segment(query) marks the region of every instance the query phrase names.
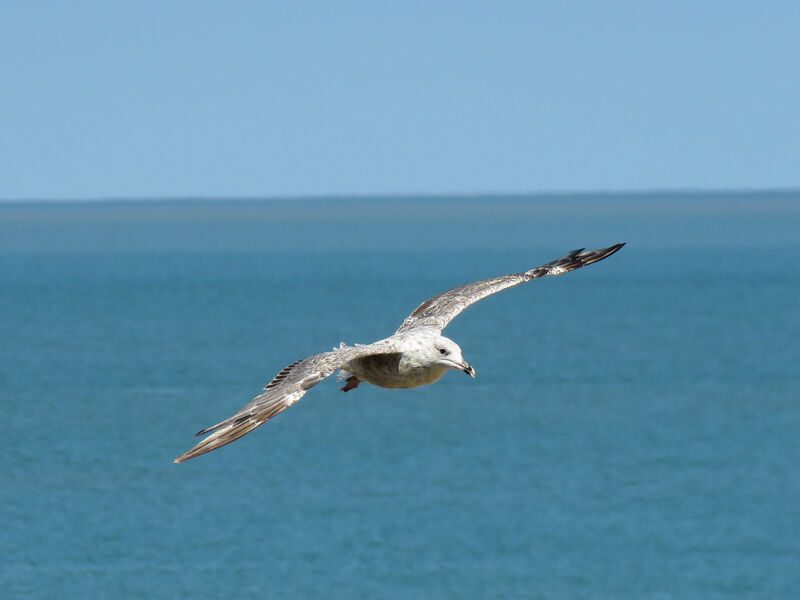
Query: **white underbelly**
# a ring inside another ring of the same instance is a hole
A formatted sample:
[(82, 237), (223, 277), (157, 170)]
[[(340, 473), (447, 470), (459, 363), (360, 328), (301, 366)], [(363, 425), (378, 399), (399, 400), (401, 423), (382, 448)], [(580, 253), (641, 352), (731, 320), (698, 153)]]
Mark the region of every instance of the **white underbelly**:
[(376, 355), (359, 358), (349, 362), (343, 367), (345, 371), (354, 375), (360, 380), (383, 388), (412, 388), (433, 383), (442, 377), (447, 368), (437, 365), (426, 367), (406, 365), (402, 358), (402, 354), (392, 354)]

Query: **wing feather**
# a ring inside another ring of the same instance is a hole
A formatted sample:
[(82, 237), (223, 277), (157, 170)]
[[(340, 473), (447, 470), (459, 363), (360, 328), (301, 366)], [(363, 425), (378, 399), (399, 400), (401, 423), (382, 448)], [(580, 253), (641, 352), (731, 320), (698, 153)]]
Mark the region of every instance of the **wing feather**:
[(505, 275), (470, 283), (454, 288), (425, 301), (412, 312), (398, 329), (397, 333), (418, 327), (433, 327), (441, 331), (457, 316), (471, 305), (488, 296), (503, 290), (540, 277), (563, 274), (606, 258), (620, 249), (625, 243), (620, 243), (609, 247), (593, 251), (575, 250), (560, 258), (543, 265), (521, 273)]
[(321, 353), (295, 362), (285, 367), (265, 386), (264, 391), (232, 416), (212, 426), (198, 432), (196, 436), (208, 435), (192, 448), (175, 459), (175, 463), (180, 463), (223, 446), (236, 440), (272, 418), (301, 399), (309, 389), (332, 374), (350, 360), (359, 356), (382, 353), (393, 350), (391, 346), (384, 342), (377, 342), (371, 345), (343, 346), (330, 352)]

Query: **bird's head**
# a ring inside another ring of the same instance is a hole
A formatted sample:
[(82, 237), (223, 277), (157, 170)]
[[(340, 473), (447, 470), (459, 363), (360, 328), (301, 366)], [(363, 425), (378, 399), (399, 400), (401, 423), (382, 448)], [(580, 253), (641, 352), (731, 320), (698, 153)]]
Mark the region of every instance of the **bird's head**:
[(442, 336), (437, 336), (433, 341), (432, 349), (433, 353), (433, 362), (448, 369), (455, 369), (460, 370), (470, 375), (474, 378), (476, 376), (475, 369), (463, 359), (461, 348), (454, 341)]

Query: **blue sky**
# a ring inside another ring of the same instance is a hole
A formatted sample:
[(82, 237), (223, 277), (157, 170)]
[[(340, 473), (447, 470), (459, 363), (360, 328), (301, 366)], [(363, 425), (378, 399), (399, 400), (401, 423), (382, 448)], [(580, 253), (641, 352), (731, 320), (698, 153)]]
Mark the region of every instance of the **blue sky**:
[(11, 2), (0, 3), (0, 119), (0, 199), (141, 197), (282, 196), (349, 194), (528, 192), (586, 190), (800, 188), (800, 3), (794, 2), (168, 2)]

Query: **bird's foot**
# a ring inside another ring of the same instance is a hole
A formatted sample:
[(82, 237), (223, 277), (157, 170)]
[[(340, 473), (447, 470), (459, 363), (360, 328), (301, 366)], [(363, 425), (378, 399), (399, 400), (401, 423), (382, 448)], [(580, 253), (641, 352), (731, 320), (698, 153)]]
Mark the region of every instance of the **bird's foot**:
[(360, 382), (360, 380), (355, 376), (351, 376), (346, 379), (346, 383), (340, 390), (346, 392), (348, 391), (357, 388)]

